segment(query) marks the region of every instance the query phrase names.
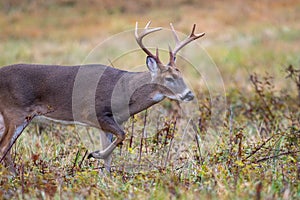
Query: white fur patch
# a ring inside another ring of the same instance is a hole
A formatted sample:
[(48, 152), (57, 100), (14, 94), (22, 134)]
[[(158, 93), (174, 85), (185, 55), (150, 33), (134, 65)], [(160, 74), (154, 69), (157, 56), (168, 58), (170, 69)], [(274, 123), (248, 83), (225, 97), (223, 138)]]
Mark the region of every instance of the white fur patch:
[(163, 100), (164, 96), (163, 94), (158, 93), (154, 95), (152, 99), (157, 102), (158, 102), (162, 100)]
[(182, 93), (180, 96), (183, 97), (187, 95), (190, 91), (187, 87)]
[(5, 128), (3, 116), (0, 114), (0, 138), (1, 140), (3, 133), (4, 135)]
[(69, 121), (59, 120), (43, 116), (38, 116), (34, 119), (36, 119), (36, 121), (41, 122), (50, 121), (56, 123), (58, 123), (64, 125), (74, 125), (89, 126), (88, 124), (83, 123), (75, 121)]

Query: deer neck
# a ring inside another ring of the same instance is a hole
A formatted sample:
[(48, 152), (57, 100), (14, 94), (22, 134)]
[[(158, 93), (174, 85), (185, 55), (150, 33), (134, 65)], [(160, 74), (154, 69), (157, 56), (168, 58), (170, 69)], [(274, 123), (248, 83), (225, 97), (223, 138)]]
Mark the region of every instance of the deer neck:
[(153, 83), (150, 72), (140, 72), (136, 73), (132, 73), (124, 75), (120, 81), (119, 79), (120, 85), (111, 99), (116, 102), (112, 102), (112, 108), (114, 113), (117, 113), (118, 119), (122, 122), (127, 120), (131, 116), (142, 111), (155, 104), (163, 100), (164, 96), (161, 91), (162, 91), (161, 85)]

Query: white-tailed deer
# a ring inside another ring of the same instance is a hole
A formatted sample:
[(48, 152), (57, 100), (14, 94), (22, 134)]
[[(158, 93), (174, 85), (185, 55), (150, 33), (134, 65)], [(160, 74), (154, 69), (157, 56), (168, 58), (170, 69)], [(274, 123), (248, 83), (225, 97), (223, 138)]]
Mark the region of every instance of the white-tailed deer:
[[(125, 133), (120, 125), (127, 120), (130, 116), (140, 112), (157, 103), (163, 100), (165, 97), (181, 101), (188, 101), (192, 100), (194, 96), (190, 89), (186, 85), (181, 74), (175, 64), (176, 55), (179, 50), (192, 41), (203, 36), (205, 33), (195, 34), (195, 24), (190, 35), (185, 40), (180, 41), (172, 25), (170, 23), (176, 42), (176, 46), (173, 50), (169, 47), (170, 61), (166, 66), (160, 61), (157, 48), (156, 54), (152, 54), (143, 44), (142, 39), (149, 34), (161, 30), (161, 28), (149, 29), (150, 21), (139, 36), (138, 31), (138, 27), (136, 23), (135, 35), (137, 43), (147, 55), (146, 63), (149, 71), (143, 72), (129, 72), (102, 65), (63, 66), (49, 65), (17, 64), (0, 68), (0, 162), (5, 158), (6, 163), (11, 166), (10, 156), (8, 152), (18, 137), (34, 117), (39, 115), (57, 121), (68, 123), (77, 123), (98, 128), (104, 132), (106, 136), (103, 145), (104, 149), (96, 151), (90, 153), (89, 156), (97, 159), (104, 159), (106, 169), (110, 170), (111, 159), (111, 155), (116, 146), (125, 139)], [(74, 106), (74, 95), (76, 78), (79, 71), (84, 73), (88, 83), (90, 76), (100, 75), (96, 86), (91, 93), (84, 91), (83, 94), (92, 94), (92, 96), (79, 98), (82, 102), (77, 100)], [(93, 107), (89, 107), (85, 98), (92, 98), (95, 103)], [(75, 117), (74, 114), (74, 107), (80, 108)], [(112, 141), (113, 134), (116, 139)], [(94, 118), (93, 113), (95, 113), (96, 121)]]

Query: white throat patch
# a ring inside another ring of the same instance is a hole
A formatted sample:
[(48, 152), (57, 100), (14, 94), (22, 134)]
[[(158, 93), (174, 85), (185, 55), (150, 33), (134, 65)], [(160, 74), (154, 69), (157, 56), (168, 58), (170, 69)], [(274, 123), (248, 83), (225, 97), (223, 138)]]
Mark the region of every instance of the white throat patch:
[(154, 95), (152, 99), (156, 102), (158, 102), (164, 99), (164, 95), (160, 93), (158, 93)]

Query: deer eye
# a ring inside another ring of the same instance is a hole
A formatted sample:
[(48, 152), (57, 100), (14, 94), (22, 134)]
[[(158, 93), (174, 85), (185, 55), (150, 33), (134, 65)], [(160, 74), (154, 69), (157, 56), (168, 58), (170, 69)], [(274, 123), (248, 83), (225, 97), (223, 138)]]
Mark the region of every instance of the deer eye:
[(174, 82), (174, 79), (170, 77), (167, 77), (164, 79), (168, 82)]

